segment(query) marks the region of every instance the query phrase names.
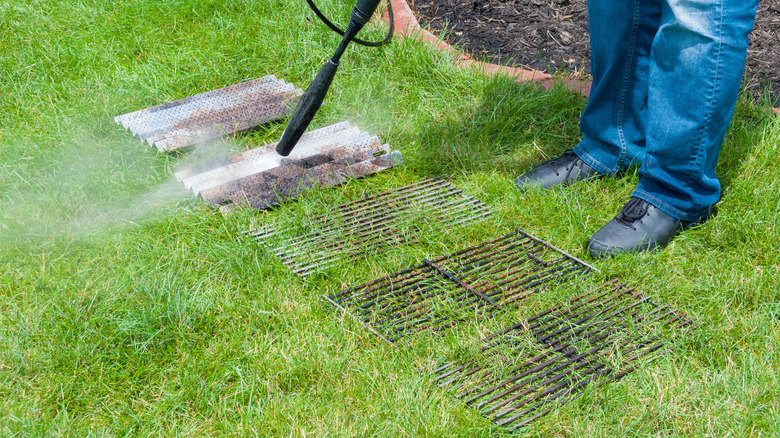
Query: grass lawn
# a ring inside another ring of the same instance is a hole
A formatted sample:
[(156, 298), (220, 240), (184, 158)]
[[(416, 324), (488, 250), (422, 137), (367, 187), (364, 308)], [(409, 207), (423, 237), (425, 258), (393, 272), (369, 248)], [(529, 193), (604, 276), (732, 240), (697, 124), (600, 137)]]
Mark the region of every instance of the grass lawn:
[[(156, 154), (113, 123), (113, 116), (272, 73), (304, 89), (340, 39), (318, 22), (303, 1), (197, 0), (150, 1), (4, 0), (0, 5), (0, 436), (504, 436), (505, 432), (436, 386), (425, 372), (455, 343), (469, 341), (474, 335), (439, 338), (424, 334), (394, 349), (329, 305), (320, 297), (520, 228), (584, 258), (583, 242), (618, 211), (637, 182), (636, 174), (547, 192), (517, 193), (510, 180), (537, 162), (576, 144), (583, 97), (563, 89), (548, 91), (453, 68), (448, 57), (419, 42), (398, 39), (379, 49), (351, 46), (313, 128), (348, 120), (401, 150), (407, 164), (384, 174), (307, 194), (299, 200), (270, 212), (244, 211), (225, 217), (188, 195), (171, 176), (190, 156)], [(763, 106), (741, 99), (717, 168), (724, 187), (718, 215), (702, 226), (679, 236), (664, 252), (593, 262), (602, 272), (582, 281), (588, 286), (616, 277), (688, 313), (698, 328), (675, 340), (672, 353), (645, 365), (621, 381), (589, 392), (524, 429), (527, 436), (780, 436), (780, 119)], [(440, 176), (490, 205), (495, 214), (487, 221), (467, 228), (434, 231), (420, 245), (402, 246), (301, 280), (265, 249), (235, 237), (256, 223), (302, 223), (329, 205), (431, 177)], [(284, 126), (277, 125), (228, 142), (224, 147), (238, 152), (279, 138)], [(347, 17), (352, 1), (321, 0), (323, 10), (333, 17)], [(366, 28), (365, 37), (381, 39), (385, 27), (379, 21)], [(539, 298), (540, 303), (563, 299), (567, 290)]]

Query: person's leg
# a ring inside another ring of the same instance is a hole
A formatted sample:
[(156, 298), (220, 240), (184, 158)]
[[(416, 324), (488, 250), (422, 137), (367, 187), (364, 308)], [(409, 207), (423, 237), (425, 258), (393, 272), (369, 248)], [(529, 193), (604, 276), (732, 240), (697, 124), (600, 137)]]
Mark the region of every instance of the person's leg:
[(705, 220), (720, 195), (720, 186), (714, 171), (722, 144), (735, 106), (746, 58), (748, 39), (755, 17), (758, 0), (666, 0), (662, 15), (662, 23), (653, 43), (650, 58), (646, 152), (639, 171), (640, 179), (631, 199), (619, 214), (587, 241), (589, 251), (594, 257), (629, 252), (639, 252), (665, 246), (686, 223)]
[(591, 67), (593, 82), (587, 106), (582, 115), (580, 123), (583, 139), (573, 150), (587, 164), (602, 173), (614, 174), (634, 165), (640, 165), (644, 159), (645, 139), (645, 121), (647, 113), (648, 83), (651, 46), (660, 23), (662, 0), (588, 0), (588, 6), (591, 47)]
[(588, 103), (581, 117), (580, 123), (583, 139), (574, 149), (574, 153), (567, 151), (560, 157), (546, 161), (515, 180), (515, 184), (522, 190), (532, 187), (547, 188), (619, 172), (634, 164), (639, 165), (644, 158), (645, 136), (645, 116), (647, 108), (647, 83), (651, 43), (660, 23), (661, 0), (589, 0), (588, 5), (591, 48), (591, 69), (593, 80)]
[(647, 201), (668, 215), (684, 221), (695, 221), (707, 216), (711, 207), (720, 198), (720, 185), (715, 174), (715, 168), (723, 141), (733, 113), (744, 69), (749, 34), (755, 19), (758, 0), (666, 0), (662, 15), (662, 22), (652, 46), (649, 76), (649, 102), (647, 110), (647, 132), (646, 155), (639, 170), (640, 180), (634, 196)]

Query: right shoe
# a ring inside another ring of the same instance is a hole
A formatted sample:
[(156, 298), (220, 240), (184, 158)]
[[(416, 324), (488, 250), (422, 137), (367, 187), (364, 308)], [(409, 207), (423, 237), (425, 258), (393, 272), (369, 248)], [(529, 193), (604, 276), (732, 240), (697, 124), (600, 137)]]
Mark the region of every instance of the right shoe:
[(515, 179), (514, 183), (521, 191), (525, 191), (531, 188), (539, 188), (548, 189), (552, 187), (563, 185), (568, 185), (578, 181), (599, 178), (605, 175), (600, 173), (584, 162), (570, 149), (563, 152), (562, 156), (548, 160), (536, 166), (527, 173)]
[(689, 229), (706, 221), (706, 216), (694, 222), (683, 221), (670, 216), (643, 199), (632, 197), (624, 206), (621, 212), (605, 225), (587, 241), (586, 248), (591, 256), (596, 259), (600, 259), (626, 253), (637, 253), (655, 250), (666, 246), (678, 232)]

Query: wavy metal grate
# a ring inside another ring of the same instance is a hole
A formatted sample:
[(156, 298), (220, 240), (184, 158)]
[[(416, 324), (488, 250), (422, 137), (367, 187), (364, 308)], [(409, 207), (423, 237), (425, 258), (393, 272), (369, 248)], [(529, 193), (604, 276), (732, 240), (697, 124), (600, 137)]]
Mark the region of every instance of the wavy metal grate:
[(400, 188), (339, 205), (326, 213), (314, 218), (311, 232), (288, 240), (278, 245), (274, 243), (281, 234), (274, 226), (265, 226), (246, 233), (260, 243), (272, 248), (285, 264), (302, 277), (329, 267), (341, 260), (358, 256), (397, 244), (406, 244), (417, 240), (421, 231), (414, 220), (421, 220), (429, 224), (452, 227), (481, 221), (491, 213), (487, 206), (479, 200), (465, 195), (446, 181), (434, 178)]
[(384, 340), (392, 343), (407, 335), (424, 330), (443, 331), (464, 320), (489, 316), (551, 286), (590, 272), (595, 268), (519, 229), (505, 236), (435, 260), (425, 260), (422, 264), (325, 298), (334, 305), (347, 312)]
[(176, 172), (175, 177), (204, 200), (226, 212), (239, 207), (266, 209), (294, 198), (313, 187), (335, 186), (349, 179), (362, 177), (391, 168), (404, 163), (399, 151), (391, 151), (389, 145), (381, 143), (378, 138), (352, 126), (346, 121), (308, 132), (302, 136), (293, 152), (287, 157), (280, 157), (275, 150), (276, 142), (244, 152)]
[(281, 120), (289, 114), (302, 94), (301, 90), (271, 75), (148, 108), (115, 117), (115, 122), (123, 126), (136, 136), (163, 152), (188, 147), (200, 142), (230, 135), (255, 128), (259, 126)]
[(437, 383), (499, 425), (514, 429), (525, 425), (578, 396), (589, 386), (597, 387), (611, 381), (616, 381), (633, 371), (642, 363), (663, 354), (662, 349), (669, 338), (693, 322), (670, 307), (653, 302), (649, 297), (625, 285), (612, 281), (556, 307), (547, 310), (482, 341), (477, 356), (446, 363), (435, 371)]

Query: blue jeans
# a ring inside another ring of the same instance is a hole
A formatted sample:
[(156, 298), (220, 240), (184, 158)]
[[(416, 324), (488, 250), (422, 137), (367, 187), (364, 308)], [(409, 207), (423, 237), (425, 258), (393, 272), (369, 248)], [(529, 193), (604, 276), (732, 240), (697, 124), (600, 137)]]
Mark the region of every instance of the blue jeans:
[(632, 196), (643, 199), (671, 216), (684, 221), (694, 221), (707, 216), (720, 196), (720, 184), (714, 172), (718, 157), (736, 102), (745, 63), (749, 33), (753, 26), (759, 0), (588, 0), (593, 83), (589, 100), (580, 122), (583, 139), (573, 150), (583, 161), (602, 173), (613, 174), (638, 165), (639, 183)]

